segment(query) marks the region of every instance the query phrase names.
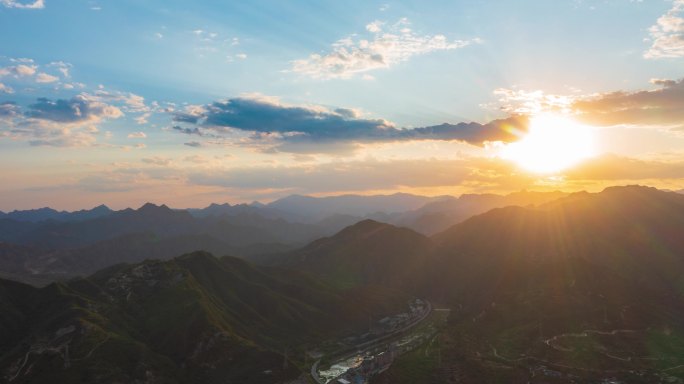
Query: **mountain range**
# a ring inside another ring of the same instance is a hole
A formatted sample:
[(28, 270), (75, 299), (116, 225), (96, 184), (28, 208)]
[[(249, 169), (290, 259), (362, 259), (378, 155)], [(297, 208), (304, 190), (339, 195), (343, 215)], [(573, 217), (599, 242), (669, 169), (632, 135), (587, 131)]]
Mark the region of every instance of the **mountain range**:
[(86, 276), (102, 268), (121, 262), (137, 262), (150, 258), (169, 259), (183, 253), (201, 249), (220, 255), (228, 254), (257, 259), (263, 255), (294, 249), (322, 237), (331, 235), (344, 228), (366, 219), (403, 225), (425, 233), (462, 221), (470, 215), (483, 212), (492, 207), (516, 204), (528, 205), (547, 201), (563, 194), (522, 192), (506, 196), (492, 195), (469, 195), (458, 198), (438, 197), (433, 198), (406, 194), (367, 196), (349, 195), (319, 198), (302, 196), (291, 196), (266, 204), (212, 204), (203, 209), (179, 210), (147, 203), (139, 208), (113, 211), (103, 205), (91, 209), (72, 212), (58, 211), (48, 208), (24, 211), (16, 211), (0, 215), (0, 276), (14, 278), (38, 285), (75, 276)]
[(397, 383), (434, 383), (460, 379), (464, 382), (605, 382), (612, 377), (619, 382), (677, 382), (684, 377), (684, 324), (680, 321), (684, 313), (683, 288), (684, 273), (684, 196), (644, 187), (612, 187), (598, 194), (581, 193), (573, 194), (534, 208), (514, 207), (499, 208), (471, 218), (429, 238), (409, 230), (371, 221), (362, 222), (330, 238), (319, 240), (302, 249), (281, 255), (282, 263), (290, 268), (305, 270), (331, 281), (363, 285), (372, 280), (397, 289), (404, 289), (451, 309), (448, 326), (439, 339), (441, 366), (435, 364), (421, 376), (402, 368), (416, 365), (415, 359), (424, 362), (425, 356), (408, 356), (394, 365), (378, 382)]

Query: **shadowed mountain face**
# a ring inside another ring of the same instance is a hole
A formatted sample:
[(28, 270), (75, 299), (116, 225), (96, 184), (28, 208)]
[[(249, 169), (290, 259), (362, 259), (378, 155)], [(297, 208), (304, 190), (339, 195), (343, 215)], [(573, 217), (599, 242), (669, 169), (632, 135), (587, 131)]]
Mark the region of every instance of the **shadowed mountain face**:
[[(682, 289), (684, 268), (684, 196), (643, 187), (608, 188), (599, 194), (578, 193), (535, 208), (511, 207), (496, 209), (465, 221), (429, 239), (407, 230), (376, 223), (359, 224), (333, 237), (316, 242), (297, 252), (287, 261), (299, 260), (299, 267), (332, 279), (346, 260), (354, 260), (355, 272), (345, 271), (359, 279), (355, 281), (347, 274), (344, 280), (362, 284), (370, 266), (384, 263), (388, 276), (397, 276), (395, 287), (408, 290), (452, 309), (449, 325), (441, 336), (443, 366), (430, 371), (420, 378), (402, 369), (417, 364), (408, 357), (394, 366), (383, 379), (393, 383), (448, 382), (449, 372), (456, 371), (475, 382), (571, 382), (578, 379), (599, 381), (612, 377), (631, 382), (659, 382), (682, 373), (668, 368), (684, 364), (684, 335)], [(394, 235), (381, 238), (387, 248), (379, 247), (381, 229)], [(540, 366), (551, 367), (555, 372), (542, 374)], [(365, 244), (367, 238), (376, 246), (372, 248)]]
[(631, 279), (657, 285), (676, 284), (684, 271), (684, 196), (643, 187), (608, 188), (600, 194), (578, 193), (545, 205), (538, 209), (528, 209), (516, 207), (497, 209), (469, 220), (433, 237), (438, 249), (442, 262), (460, 264), (490, 260), (499, 264), (503, 259), (515, 262), (551, 262), (558, 259), (579, 258), (604, 267)]
[(486, 194), (467, 194), (456, 198), (452, 197), (429, 203), (418, 209), (404, 213), (388, 222), (396, 225), (405, 226), (427, 235), (433, 235), (446, 229), (471, 217), (488, 211), (492, 209), (510, 206), (517, 206), (524, 207), (541, 205), (562, 198), (568, 194), (560, 192), (534, 192), (522, 191), (506, 195)]
[(305, 247), (284, 256), (277, 262), (285, 266), (318, 274), (337, 286), (350, 287), (361, 285), (377, 285), (397, 287), (400, 283), (405, 288), (415, 283), (417, 277), (425, 270), (430, 242), (428, 238), (409, 229), (396, 227), (371, 220), (364, 220), (339, 232), (334, 236), (317, 240)]
[[(39, 289), (0, 279), (0, 376), (6, 381), (23, 383), (74, 382), (104, 382), (225, 383), (272, 383), (300, 374), (294, 363), (300, 364), (305, 347), (366, 324), (368, 314), (380, 315), (394, 309), (391, 301), (360, 298), (341, 293), (304, 275), (255, 267), (241, 260), (229, 257), (218, 259), (206, 253), (198, 252), (164, 262), (150, 261), (134, 265), (120, 265), (99, 272), (88, 278), (55, 284)], [(284, 367), (286, 348), (292, 360)]]

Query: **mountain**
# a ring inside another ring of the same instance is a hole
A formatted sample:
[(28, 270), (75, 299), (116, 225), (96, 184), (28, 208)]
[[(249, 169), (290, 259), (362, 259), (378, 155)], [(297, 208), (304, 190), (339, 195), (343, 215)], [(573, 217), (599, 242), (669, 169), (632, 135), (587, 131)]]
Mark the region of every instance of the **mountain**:
[(534, 209), (515, 207), (497, 209), (469, 220), (433, 237), (441, 249), (456, 255), (477, 255), (479, 259), (505, 253), (508, 257), (538, 259), (580, 257), (611, 269), (631, 278), (650, 279), (651, 284), (661, 280), (673, 283), (684, 273), (684, 259), (680, 256), (684, 248), (684, 196), (647, 187), (631, 186), (609, 188), (598, 194), (576, 193)]
[(151, 233), (133, 233), (102, 241), (79, 248), (52, 250), (0, 242), (0, 263), (4, 277), (39, 285), (44, 285), (52, 281), (63, 280), (78, 276), (86, 276), (111, 265), (122, 263), (136, 263), (148, 259), (168, 260), (181, 254), (199, 250), (207, 251), (216, 254), (230, 254), (234, 252), (248, 252), (250, 251), (231, 246), (208, 235), (181, 235), (166, 237), (161, 237)]
[(74, 221), (87, 220), (105, 216), (111, 214), (113, 211), (104, 205), (100, 205), (89, 210), (83, 210), (71, 212), (63, 211), (58, 211), (47, 207), (30, 210), (17, 210), (7, 213), (0, 212), (0, 219), (11, 219), (16, 221), (29, 222), (38, 222), (50, 220), (65, 221)]
[(282, 256), (275, 257), (271, 261), (283, 266), (316, 274), (338, 287), (353, 287), (363, 285), (375, 285), (396, 288), (401, 284), (406, 291), (411, 283), (424, 269), (427, 262), (426, 253), (429, 248), (429, 238), (406, 228), (401, 228), (371, 220), (364, 220), (343, 230), (331, 237), (319, 239), (303, 248)]
[(351, 195), (346, 195), (326, 197), (316, 197), (297, 195), (293, 195), (277, 200), (266, 205), (267, 208), (275, 209), (282, 212), (294, 213), (313, 222), (321, 220), (333, 215), (346, 215), (364, 217), (380, 212), (388, 214), (413, 210), (431, 202), (440, 200), (445, 197), (432, 197), (420, 196), (402, 193), (397, 193), (392, 195), (375, 195), (371, 196)]
[(285, 212), (274, 208), (270, 208), (263, 204), (255, 202), (250, 204), (241, 204), (231, 205), (227, 203), (221, 204), (217, 204), (213, 203), (206, 207), (201, 209), (188, 209), (187, 211), (195, 217), (203, 218), (206, 217), (237, 216), (259, 216), (268, 219), (280, 219), (292, 222), (303, 222), (307, 220), (295, 212)]
[(568, 194), (561, 192), (534, 192), (522, 191), (506, 195), (486, 194), (464, 194), (457, 198), (453, 197), (445, 198), (435, 202), (431, 202), (417, 209), (402, 214), (390, 222), (396, 225), (405, 226), (427, 235), (433, 235), (446, 229), (475, 215), (483, 213), (495, 208), (510, 206), (520, 206), (524, 207), (540, 205), (563, 197)]
[[(170, 260), (111, 266), (88, 277), (36, 288), (5, 281), (0, 284), (0, 352), (0, 364), (5, 380), (40, 382), (47, 380), (125, 382), (150, 377), (161, 382), (273, 382), (298, 375), (305, 369), (301, 357), (308, 346), (339, 337), (342, 330), (360, 329), (370, 312), (387, 312), (409, 297), (427, 298), (435, 307), (451, 309), (444, 328), (420, 349), (403, 355), (373, 383), (524, 382), (538, 383), (609, 382), (639, 383), (684, 382), (684, 202), (684, 195), (640, 186), (626, 186), (590, 193), (465, 197), (451, 217), (488, 204), (518, 203), (496, 208), (464, 220), (430, 237), (406, 228), (371, 220), (361, 221), (297, 249), (255, 258), (262, 266), (229, 257), (218, 259), (201, 252)], [(48, 235), (63, 227), (72, 231), (58, 232), (58, 240), (81, 234), (122, 233), (124, 224), (139, 231), (150, 226), (161, 233), (138, 238), (106, 239), (83, 247), (95, 247), (78, 257), (79, 248), (50, 250), (12, 244), (0, 248), (0, 260), (18, 269), (36, 268), (25, 260), (36, 260), (51, 265), (90, 270), (114, 259), (131, 261), (147, 257), (213, 241), (192, 236), (206, 235), (222, 244), (231, 232), (247, 246), (250, 233), (278, 240), (278, 221), (245, 214), (239, 219), (250, 226), (239, 227), (227, 215), (202, 218), (151, 205), (80, 223), (65, 223), (45, 233), (43, 224), (29, 223), (29, 230)], [(357, 216), (337, 214), (327, 224), (341, 225)], [(284, 349), (288, 349), (289, 368), (283, 369)], [(291, 227), (289, 237), (309, 225)], [(75, 252), (52, 259), (58, 252)]]
[[(67, 222), (51, 221), (36, 223), (23, 223), (8, 219), (0, 220), (0, 228), (7, 226), (8, 230), (0, 235), (2, 241), (53, 249), (59, 249), (80, 247), (127, 234), (140, 233), (153, 233), (160, 236), (170, 236), (194, 234), (208, 234), (221, 241), (236, 247), (252, 246), (256, 244), (279, 243), (301, 244), (326, 234), (325, 230), (311, 225), (291, 223), (281, 219), (268, 219), (259, 215), (246, 213), (233, 216), (226, 216), (196, 218), (184, 210), (173, 210), (164, 205), (158, 206), (148, 203), (136, 210), (128, 209), (114, 212), (106, 216), (88, 220)], [(21, 223), (14, 229), (16, 223)]]
[(424, 295), (453, 309), (449, 324), (440, 337), (442, 365), (408, 381), (401, 367), (413, 365), (418, 356), (407, 356), (377, 382), (412, 383), (442, 382), (454, 374), (474, 382), (631, 382), (639, 383), (678, 382), (684, 378), (684, 371), (677, 367), (684, 363), (684, 307), (682, 283), (684, 277), (684, 196), (644, 187), (630, 186), (609, 188), (598, 194), (576, 193), (536, 208), (509, 207), (496, 209), (467, 220), (433, 237), (430, 271), (424, 275)]
[(123, 262), (138, 262), (150, 258), (166, 260), (184, 253), (203, 249), (218, 254), (232, 254), (246, 257), (271, 252), (280, 252), (292, 249), (322, 236), (331, 234), (340, 229), (339, 224), (319, 225), (288, 222), (282, 219), (268, 219), (257, 214), (244, 212), (233, 215), (194, 217), (186, 211), (148, 203), (137, 209), (127, 209), (92, 219), (68, 222), (52, 220), (40, 222), (17, 221), (13, 219), (0, 219), (0, 276), (17, 279), (39, 285), (75, 276), (84, 276), (105, 267)]
[(87, 278), (52, 284), (40, 289), (0, 279), (0, 376), (8, 382), (29, 383), (78, 382), (114, 383), (120, 382), (207, 383), (274, 383), (301, 375), (302, 357), (308, 344), (315, 344), (366, 323), (368, 314), (383, 314), (383, 302), (370, 302), (371, 306), (353, 305), (364, 301), (340, 295), (324, 284), (292, 272), (280, 273), (276, 270), (256, 267), (242, 260), (230, 257), (218, 259), (205, 252), (197, 252), (166, 261), (148, 261), (133, 265), (119, 265), (101, 271)]
[[(451, 310), (449, 321), (436, 340), (441, 358), (425, 349), (404, 356), (375, 383), (442, 383), (457, 379), (467, 382), (624, 382), (647, 383), (684, 381), (684, 322), (684, 256), (684, 195), (639, 186), (611, 187), (599, 193), (579, 193), (562, 196), (533, 206), (506, 206), (472, 217), (429, 238), (407, 229), (371, 221), (360, 222), (331, 237), (318, 240), (303, 248), (269, 261), (314, 274), (338, 287), (388, 287), (409, 292)], [(419, 373), (412, 369), (423, 363)]]

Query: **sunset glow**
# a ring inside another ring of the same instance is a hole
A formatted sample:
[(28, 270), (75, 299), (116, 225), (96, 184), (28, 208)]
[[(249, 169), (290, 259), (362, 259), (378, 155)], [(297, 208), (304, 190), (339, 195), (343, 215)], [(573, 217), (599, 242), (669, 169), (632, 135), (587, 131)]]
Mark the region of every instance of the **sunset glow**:
[(365, 1), (0, 0), (0, 377), (7, 383), (329, 384), (544, 383), (684, 383), (684, 113), (684, 0)]
[[(0, 35), (7, 37), (0, 48), (0, 212), (44, 207), (77, 211), (105, 203), (118, 210), (151, 202), (177, 207), (200, 207), (215, 203), (270, 202), (293, 194), (319, 196), (418, 193), (432, 195), (475, 193), (508, 193), (521, 190), (598, 191), (613, 184), (645, 184), (673, 190), (684, 190), (684, 85), (680, 26), (684, 24), (683, 0), (645, 1), (580, 1), (466, 2), (430, 1), (422, 3), (326, 2), (312, 8), (302, 2), (174, 2), (151, 0), (141, 6), (115, 1), (0, 0)], [(592, 61), (577, 52), (592, 52)]]
[(594, 134), (592, 129), (566, 118), (548, 114), (535, 117), (530, 122), (529, 132), (519, 141), (506, 145), (501, 152), (501, 156), (514, 162), (523, 168), (534, 173), (549, 174), (564, 170), (596, 154)]

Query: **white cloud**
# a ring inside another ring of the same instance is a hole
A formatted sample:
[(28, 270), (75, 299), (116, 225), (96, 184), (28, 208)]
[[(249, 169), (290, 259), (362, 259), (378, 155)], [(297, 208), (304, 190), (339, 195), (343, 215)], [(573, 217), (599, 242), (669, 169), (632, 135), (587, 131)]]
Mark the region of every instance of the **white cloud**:
[(36, 103), (30, 105), (26, 115), (29, 119), (38, 119), (67, 125), (72, 124), (80, 125), (97, 123), (104, 119), (116, 119), (124, 115), (118, 107), (104, 103), (97, 97), (86, 93), (82, 93), (69, 99), (61, 99), (53, 100), (45, 98), (39, 98)]
[(155, 157), (147, 158), (143, 158), (142, 161), (149, 164), (161, 166), (167, 166), (171, 164), (172, 160), (169, 158), (158, 156), (153, 156)]
[(70, 77), (70, 72), (69, 74), (70, 68), (74, 67), (72, 65), (72, 64), (61, 61), (55, 61), (57, 62), (52, 62), (47, 65), (51, 67), (56, 67), (59, 72), (66, 78)]
[(376, 20), (366, 25), (366, 30), (372, 33), (377, 33), (381, 31), (382, 27), (385, 23), (381, 21)]
[(323, 54), (313, 54), (305, 59), (296, 60), (292, 62), (292, 71), (319, 79), (350, 78), (357, 74), (376, 69), (387, 68), (415, 56), (437, 51), (449, 50), (461, 48), (474, 43), (479, 43), (480, 39), (462, 40), (449, 40), (443, 35), (418, 35), (408, 28), (409, 23), (405, 18), (385, 28), (384, 22), (374, 21), (365, 27), (372, 35), (370, 39), (358, 38), (355, 34), (333, 43), (331, 52)]
[(144, 132), (138, 131), (140, 132), (135, 132), (128, 134), (127, 138), (132, 139), (142, 139), (147, 137), (147, 136)]
[(37, 74), (36, 78), (36, 82), (39, 83), (50, 83), (58, 81), (59, 79), (58, 77), (41, 72)]
[(41, 9), (45, 7), (44, 0), (36, 0), (27, 2), (18, 0), (0, 0), (0, 4), (8, 8), (27, 9)]
[(145, 113), (150, 112), (150, 108), (145, 103), (144, 97), (130, 92), (113, 91), (109, 91), (104, 88), (104, 86), (100, 86), (99, 88), (92, 97), (101, 100), (105, 100), (121, 102), (125, 104), (122, 108), (127, 112), (140, 113)]
[(236, 54), (235, 57), (239, 59), (243, 60), (247, 58), (247, 54), (243, 53), (238, 53), (240, 54)]
[(2, 83), (0, 83), (0, 93), (3, 93), (10, 94), (14, 93), (14, 90), (10, 87)]
[(134, 118), (134, 120), (137, 124), (141, 125), (146, 124), (148, 123), (148, 119), (151, 115), (150, 111), (146, 113), (143, 113), (143, 114)]
[(7, 138), (26, 141), (31, 145), (36, 146), (80, 147), (97, 145), (97, 137), (100, 133), (97, 125), (105, 120), (117, 119), (123, 116), (123, 112), (115, 106), (110, 105), (89, 94), (83, 93), (68, 99), (61, 99), (53, 100), (45, 98), (38, 98), (35, 103), (29, 105), (23, 113), (19, 113), (18, 107), (12, 103), (0, 103), (0, 116), (7, 118), (12, 129), (5, 131)]
[(498, 102), (491, 104), (486, 104), (482, 106), (491, 109), (502, 110), (509, 113), (514, 114), (534, 115), (544, 112), (558, 112), (569, 113), (573, 104), (576, 100), (575, 96), (548, 94), (541, 90), (524, 90), (516, 89), (498, 88), (493, 91), (494, 95), (498, 97)]
[(684, 0), (674, 0), (672, 8), (665, 14), (658, 19), (656, 24), (649, 29), (650, 35), (651, 47), (644, 53), (644, 57), (649, 59), (670, 58), (684, 57)]
[(10, 75), (17, 77), (21, 77), (30, 76), (34, 75), (36, 73), (37, 65), (29, 65), (21, 64), (19, 65), (0, 68), (0, 77)]

